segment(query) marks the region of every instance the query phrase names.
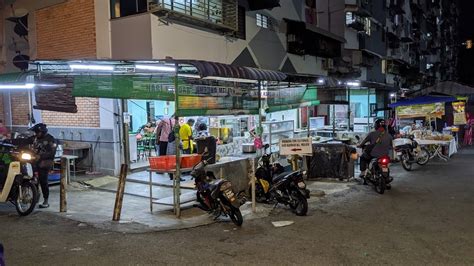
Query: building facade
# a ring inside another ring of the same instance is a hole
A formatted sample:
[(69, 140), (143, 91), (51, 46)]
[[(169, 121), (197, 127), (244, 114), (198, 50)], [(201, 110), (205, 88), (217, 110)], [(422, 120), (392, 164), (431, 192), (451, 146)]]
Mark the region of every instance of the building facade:
[[(389, 92), (429, 85), (439, 81), (455, 79), (456, 49), (455, 36), (457, 8), (450, 0), (269, 0), (261, 1), (239, 0), (140, 0), (136, 1), (118, 0), (15, 0), (12, 4), (0, 3), (0, 34), (3, 42), (0, 67), (3, 73), (17, 72), (25, 67), (24, 62), (37, 59), (85, 59), (144, 60), (169, 58), (202, 60), (281, 71), (289, 74), (322, 77), (324, 85), (330, 92), (332, 86), (344, 89), (339, 93), (321, 93), (330, 103), (342, 99), (353, 103), (343, 111), (355, 117), (370, 117), (370, 110), (384, 105), (389, 99)], [(119, 100), (76, 97), (78, 113), (74, 114), (33, 109), (35, 102), (34, 94), (22, 91), (7, 91), (0, 94), (0, 119), (15, 128), (23, 127), (34, 121), (48, 123), (54, 135), (63, 140), (74, 140), (92, 144), (92, 157), (100, 159), (93, 168), (98, 171), (116, 174), (120, 163), (120, 142), (118, 118)], [(149, 120), (150, 107), (154, 114), (168, 114), (172, 107), (171, 103), (129, 102), (130, 109), (144, 114), (135, 116), (133, 124), (139, 125)], [(317, 111), (323, 115), (329, 115), (328, 109)], [(358, 87), (351, 90), (346, 87)]]

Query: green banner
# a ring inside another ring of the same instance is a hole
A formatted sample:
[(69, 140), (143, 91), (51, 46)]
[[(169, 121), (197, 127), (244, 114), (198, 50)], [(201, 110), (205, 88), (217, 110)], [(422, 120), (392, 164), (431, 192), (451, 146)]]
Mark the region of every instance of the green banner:
[(310, 86), (300, 86), (298, 87), (280, 88), (276, 90), (268, 92), (268, 95), (263, 95), (267, 100), (267, 105), (266, 112), (272, 112), (281, 111), (299, 108), (303, 107), (319, 105), (320, 103), (317, 99), (317, 88)]
[[(174, 100), (174, 77), (168, 76), (76, 76), (74, 79), (73, 96), (78, 97), (116, 98), (121, 99), (161, 100), (170, 101)], [(178, 81), (182, 84), (184, 82)]]
[[(247, 88), (201, 84), (190, 84), (181, 79), (178, 82), (178, 116), (233, 115), (258, 114), (258, 92), (256, 88)], [(88, 97), (109, 98), (152, 100), (174, 101), (174, 76), (147, 76), (129, 75), (107, 76), (78, 76), (74, 78), (73, 97)], [(280, 87), (262, 91), (262, 97), (269, 111), (278, 110), (285, 110), (318, 104), (316, 87), (298, 86), (300, 87)]]

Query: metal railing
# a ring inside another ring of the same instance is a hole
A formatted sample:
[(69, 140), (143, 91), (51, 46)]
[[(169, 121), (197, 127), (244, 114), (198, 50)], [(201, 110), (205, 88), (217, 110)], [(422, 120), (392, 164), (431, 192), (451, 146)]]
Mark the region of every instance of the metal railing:
[(150, 9), (162, 9), (179, 13), (211, 23), (224, 26), (232, 29), (237, 30), (237, 19), (238, 13), (236, 0), (152, 0), (149, 4)]

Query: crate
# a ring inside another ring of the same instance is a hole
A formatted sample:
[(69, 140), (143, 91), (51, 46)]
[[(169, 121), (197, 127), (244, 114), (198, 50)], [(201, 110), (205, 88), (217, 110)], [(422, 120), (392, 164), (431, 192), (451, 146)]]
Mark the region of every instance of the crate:
[(174, 155), (164, 155), (166, 156), (150, 157), (149, 158), (150, 169), (163, 170), (168, 170), (175, 169), (176, 167), (176, 156)]
[(194, 154), (190, 155), (182, 155), (181, 164), (181, 168), (191, 168), (193, 167), (201, 161), (202, 157), (201, 155), (197, 154)]

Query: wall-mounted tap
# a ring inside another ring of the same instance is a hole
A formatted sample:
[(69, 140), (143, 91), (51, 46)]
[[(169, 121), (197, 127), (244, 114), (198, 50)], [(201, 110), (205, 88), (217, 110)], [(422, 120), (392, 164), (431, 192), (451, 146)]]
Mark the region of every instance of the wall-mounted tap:
[(80, 142), (81, 140), (82, 142), (82, 132), (78, 132)]
[(61, 139), (64, 139), (65, 137), (65, 132), (64, 131), (60, 131), (60, 135)]
[(74, 132), (71, 131), (70, 133), (71, 137), (71, 140), (74, 140)]

